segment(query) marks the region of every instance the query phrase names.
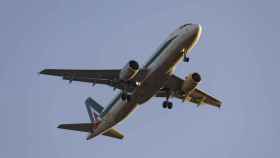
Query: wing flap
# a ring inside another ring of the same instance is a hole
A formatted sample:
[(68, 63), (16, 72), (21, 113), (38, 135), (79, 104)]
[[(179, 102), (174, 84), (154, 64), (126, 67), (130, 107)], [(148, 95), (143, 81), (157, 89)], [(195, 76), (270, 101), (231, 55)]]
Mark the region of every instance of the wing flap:
[(71, 82), (72, 81), (86, 82), (90, 83), (101, 84), (112, 85), (112, 86), (114, 85), (112, 80), (99, 78), (89, 78), (85, 77), (73, 76), (63, 76), (63, 78), (62, 76), (63, 80), (67, 80)]

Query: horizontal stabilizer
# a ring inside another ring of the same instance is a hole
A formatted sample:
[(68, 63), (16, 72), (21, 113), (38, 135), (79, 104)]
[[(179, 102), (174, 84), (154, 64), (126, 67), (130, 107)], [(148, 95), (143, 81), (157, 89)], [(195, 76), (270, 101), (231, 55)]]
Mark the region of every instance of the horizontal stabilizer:
[[(94, 137), (93, 132), (92, 134), (93, 130), (93, 126), (92, 123), (79, 123), (77, 124), (62, 124), (58, 126), (58, 128), (63, 129), (72, 130), (77, 131), (90, 133), (90, 134), (87, 139), (88, 140)], [(118, 139), (123, 139), (124, 137), (124, 135), (116, 130), (117, 129), (110, 128), (112, 129), (110, 129), (104, 133), (102, 135)]]
[(112, 128), (110, 129), (104, 133), (102, 135), (110, 137), (119, 139), (123, 139), (124, 135), (117, 131), (116, 129)]
[(62, 124), (57, 127), (58, 128), (62, 129), (73, 130), (83, 132), (87, 132), (91, 133), (93, 130), (93, 124), (91, 123), (81, 123), (77, 124)]

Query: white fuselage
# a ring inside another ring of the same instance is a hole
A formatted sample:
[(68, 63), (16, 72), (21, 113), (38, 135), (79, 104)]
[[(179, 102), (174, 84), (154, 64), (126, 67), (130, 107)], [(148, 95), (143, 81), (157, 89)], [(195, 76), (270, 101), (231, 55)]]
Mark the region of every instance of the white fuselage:
[(148, 72), (142, 81), (140, 81), (141, 85), (134, 90), (131, 94), (131, 101), (125, 101), (121, 99), (120, 94), (114, 99), (101, 116), (102, 121), (98, 127), (93, 133), (93, 137), (99, 134), (104, 132), (112, 127), (129, 115), (137, 106), (146, 102), (152, 97), (162, 88), (169, 78), (173, 73), (175, 69), (176, 64), (182, 60), (184, 55), (182, 50), (185, 49), (188, 53), (193, 48), (199, 39), (201, 32), (201, 26), (197, 24), (186, 24), (177, 29), (172, 33), (168, 37), (166, 41), (159, 47), (157, 51), (152, 58), (148, 61), (144, 67)]

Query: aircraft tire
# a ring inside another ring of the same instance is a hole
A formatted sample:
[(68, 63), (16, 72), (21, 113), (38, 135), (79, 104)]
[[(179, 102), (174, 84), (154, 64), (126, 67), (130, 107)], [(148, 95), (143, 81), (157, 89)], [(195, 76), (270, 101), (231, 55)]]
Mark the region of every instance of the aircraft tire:
[(189, 60), (189, 57), (185, 57), (184, 60), (184, 62), (189, 62), (190, 58)]
[(167, 107), (168, 109), (172, 109), (173, 105), (173, 103), (172, 102), (168, 102)]
[(130, 101), (131, 99), (131, 95), (127, 95), (126, 98), (127, 101)]
[(162, 105), (163, 108), (167, 108), (168, 104), (168, 101), (164, 101)]
[(127, 94), (123, 93), (121, 94), (121, 98), (123, 101), (127, 99)]

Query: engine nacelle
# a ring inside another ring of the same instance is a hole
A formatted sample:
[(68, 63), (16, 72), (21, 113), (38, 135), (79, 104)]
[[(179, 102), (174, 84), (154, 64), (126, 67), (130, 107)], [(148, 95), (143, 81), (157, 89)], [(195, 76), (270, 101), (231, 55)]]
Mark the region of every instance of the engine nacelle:
[(130, 60), (122, 69), (120, 72), (119, 77), (120, 80), (124, 81), (128, 81), (134, 78), (139, 71), (139, 65), (136, 61), (132, 60)]
[(201, 78), (200, 74), (196, 73), (194, 73), (190, 74), (190, 75), (186, 77), (181, 89), (186, 94), (188, 95), (198, 84), (201, 80)]

